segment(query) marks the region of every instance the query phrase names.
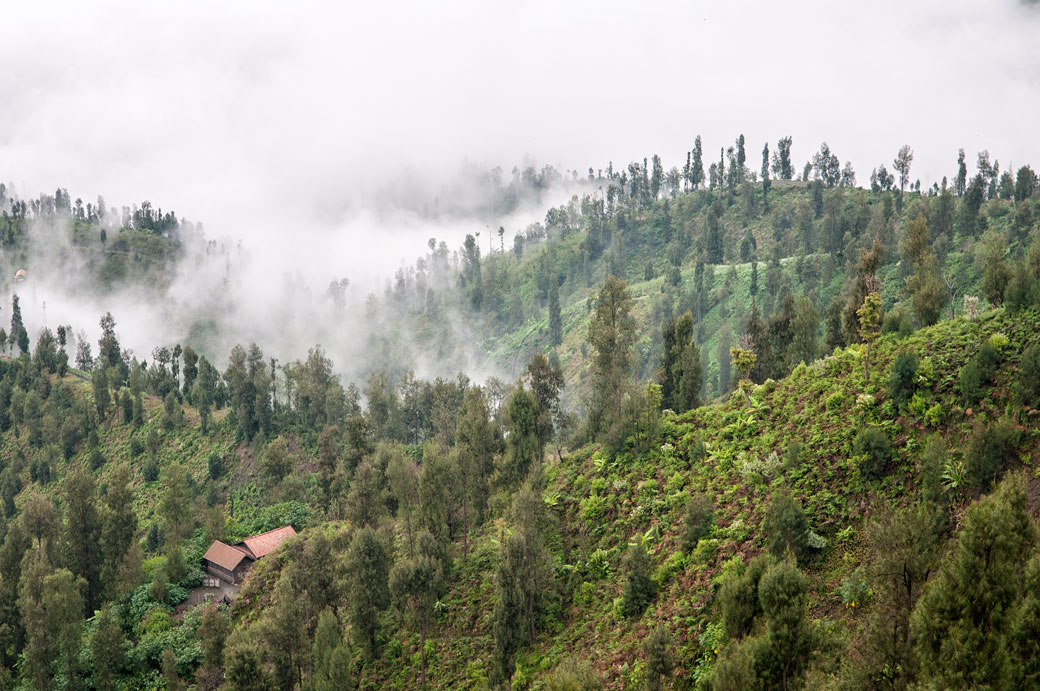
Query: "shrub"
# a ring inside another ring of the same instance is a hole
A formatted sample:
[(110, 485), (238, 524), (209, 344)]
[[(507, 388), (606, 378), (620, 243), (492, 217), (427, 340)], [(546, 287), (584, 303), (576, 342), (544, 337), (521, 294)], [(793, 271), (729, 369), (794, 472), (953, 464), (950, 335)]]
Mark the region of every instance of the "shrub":
[(987, 380), (992, 379), (1000, 360), (1000, 356), (991, 338), (983, 343), (976, 356), (976, 362), (982, 374)]
[(1016, 392), (1019, 400), (1022, 404), (1033, 408), (1040, 407), (1040, 344), (1035, 344), (1024, 350), (1018, 369)]
[(982, 312), (982, 307), (979, 297), (966, 295), (963, 299), (963, 313), (966, 319), (973, 321), (977, 321), (980, 317)]
[(741, 571), (730, 571), (723, 580), (719, 593), (719, 608), (727, 637), (739, 639), (751, 632), (755, 618), (762, 612), (758, 594), (759, 582), (769, 563), (769, 559), (764, 554), (754, 559)]
[(883, 476), (886, 467), (893, 455), (891, 442), (886, 434), (881, 429), (874, 427), (862, 429), (857, 435), (853, 444), (853, 453), (859, 457), (858, 466), (860, 473), (865, 477), (871, 479), (877, 479)]
[(890, 369), (888, 385), (891, 398), (900, 405), (906, 402), (914, 393), (916, 386), (915, 380), (918, 367), (918, 357), (911, 351), (902, 351), (896, 357)]
[(142, 467), (142, 475), (146, 483), (147, 482), (153, 482), (157, 480), (159, 476), (159, 467), (156, 459), (154, 456), (150, 456)]
[(208, 461), (208, 471), (211, 479), (215, 480), (221, 477), (224, 471), (223, 462), (222, 458), (215, 452), (210, 454)]
[(801, 504), (785, 491), (781, 491), (774, 500), (766, 514), (763, 524), (763, 528), (766, 534), (770, 553), (781, 558), (788, 549), (792, 551), (797, 559), (801, 560), (805, 557), (808, 547), (808, 523)]
[(630, 618), (638, 618), (643, 612), (656, 595), (656, 586), (651, 577), (651, 564), (649, 555), (641, 542), (636, 542), (629, 547), (625, 560), (626, 574), (626, 583), (621, 602), (621, 611), (624, 616)]
[(90, 452), (89, 459), (91, 470), (96, 470), (105, 464), (106, 460), (103, 454), (98, 447), (94, 447)]
[(711, 501), (701, 493), (690, 496), (685, 509), (683, 520), (682, 550), (687, 553), (691, 552), (696, 548), (698, 541), (707, 536), (713, 523), (714, 508)]
[(965, 474), (968, 481), (984, 490), (988, 489), (1009, 461), (1014, 460), (1019, 440), (1019, 432), (1008, 420), (1003, 419), (987, 428), (977, 426), (965, 457)]
[(913, 332), (913, 324), (909, 316), (903, 310), (899, 309), (886, 314), (883, 321), (881, 330), (882, 334), (888, 334), (893, 333), (897, 334), (899, 338), (904, 338)]
[(130, 438), (129, 450), (132, 457), (136, 457), (144, 453), (145, 449), (144, 445), (142, 441), (136, 437)]
[(796, 441), (789, 442), (789, 444), (785, 453), (784, 464), (785, 469), (790, 471), (798, 469), (801, 464), (801, 444)]
[(864, 607), (869, 596), (870, 591), (863, 571), (863, 567), (859, 567), (852, 572), (844, 581), (839, 590), (843, 604), (846, 608), (853, 609)]
[(959, 392), (966, 405), (973, 405), (978, 402), (982, 395), (983, 375), (982, 371), (976, 361), (972, 359), (960, 369), (957, 386)]

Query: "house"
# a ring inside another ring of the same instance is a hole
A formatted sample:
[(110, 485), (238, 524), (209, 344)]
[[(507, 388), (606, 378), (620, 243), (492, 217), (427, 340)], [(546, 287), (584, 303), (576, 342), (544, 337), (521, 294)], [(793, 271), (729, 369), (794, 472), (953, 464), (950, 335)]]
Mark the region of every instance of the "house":
[(235, 544), (237, 548), (241, 549), (251, 556), (253, 560), (260, 559), (276, 549), (283, 543), (297, 534), (290, 524), (255, 536), (249, 537), (242, 541)]
[(22, 282), (26, 280), (27, 276), (27, 272), (24, 268), (16, 271), (14, 279), (15, 282)]
[(254, 561), (262, 558), (280, 547), (284, 542), (298, 534), (291, 526), (285, 526), (250, 537), (231, 546), (215, 539), (203, 557), (203, 563), (208, 573), (234, 585), (240, 582)]
[(207, 572), (229, 583), (238, 583), (244, 576), (253, 560), (246, 552), (215, 539), (203, 557), (203, 562)]

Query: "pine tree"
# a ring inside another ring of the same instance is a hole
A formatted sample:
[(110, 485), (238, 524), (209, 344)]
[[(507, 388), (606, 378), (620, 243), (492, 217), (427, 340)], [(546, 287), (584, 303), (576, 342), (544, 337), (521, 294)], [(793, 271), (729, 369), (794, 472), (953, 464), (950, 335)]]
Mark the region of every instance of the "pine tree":
[(761, 175), (762, 181), (764, 210), (768, 213), (769, 209), (769, 192), (771, 185), (771, 181), (769, 177), (770, 159), (768, 141), (764, 146), (762, 154)]
[(671, 635), (664, 626), (658, 625), (652, 629), (643, 642), (643, 650), (647, 657), (646, 671), (648, 679), (648, 688), (652, 691), (660, 691), (663, 687), (663, 679), (671, 674), (674, 667), (674, 660), (672, 650), (674, 643)]
[(722, 231), (719, 219), (714, 210), (710, 210), (707, 215), (707, 225), (705, 243), (706, 260), (708, 264), (718, 265), (723, 263), (724, 259), (724, 248)]
[(421, 549), (425, 545), (435, 548), (432, 536), (427, 533), (421, 533), (418, 538), (420, 549), (416, 557), (396, 563), (390, 573), (390, 592), (399, 610), (412, 618), (419, 628), (420, 638), (419, 644), (420, 656), (420, 687), (426, 688), (427, 666), (425, 646), (427, 633), (433, 615), (434, 605), (443, 587), (443, 568), (435, 549)]
[(351, 675), (349, 654), (342, 638), (339, 620), (331, 608), (325, 608), (319, 617), (313, 640), (312, 653), (312, 663), (313, 669), (309, 689), (313, 691), (348, 691), (356, 687)]
[(625, 559), (626, 582), (622, 597), (621, 609), (625, 616), (631, 618), (638, 618), (643, 612), (656, 595), (657, 588), (651, 576), (651, 560), (642, 542), (638, 540), (629, 546)]
[(91, 613), (100, 606), (102, 593), (102, 555), (97, 548), (102, 527), (97, 508), (96, 488), (92, 476), (81, 468), (66, 479), (64, 490), (65, 508), (65, 554), (70, 571), (86, 583), (84, 602), (86, 609), (79, 614)]
[(635, 322), (631, 315), (632, 297), (624, 281), (609, 275), (599, 292), (594, 313), (589, 325), (588, 340), (595, 352), (591, 366), (593, 399), (589, 416), (591, 432), (598, 433), (606, 431), (612, 423), (621, 419), (621, 404), (625, 393), (629, 390), (632, 367), (632, 351), (635, 341)]
[(562, 342), (562, 322), (560, 309), (558, 284), (556, 280), (551, 280), (549, 290), (549, 316), (550, 342), (553, 347), (559, 346)]
[(921, 664), (922, 682), (938, 688), (1023, 688), (1023, 664), (1035, 657), (1035, 640), (1027, 649), (1027, 657), (1022, 659), (1015, 636), (1017, 615), (1022, 601), (1032, 595), (1026, 587), (1029, 564), (1036, 553), (1036, 531), (1027, 507), (1026, 483), (1020, 475), (1005, 479), (995, 492), (972, 505), (965, 516), (953, 551), (941, 565), (939, 573), (926, 586), (912, 617), (911, 626)]
[(808, 523), (801, 504), (786, 491), (781, 491), (775, 498), (764, 519), (762, 526), (767, 537), (769, 553), (781, 559), (788, 549), (799, 559), (804, 558), (808, 547)]
[(377, 650), (377, 637), (380, 612), (388, 607), (390, 600), (388, 578), (391, 561), (391, 556), (385, 544), (371, 528), (363, 528), (356, 531), (346, 556), (347, 588), (348, 595), (347, 613), (357, 639), (356, 643), (363, 649), (366, 659), (370, 661), (375, 658)]
[(116, 681), (126, 664), (127, 642), (117, 617), (110, 607), (106, 606), (98, 616), (96, 629), (90, 638), (89, 644), (93, 661), (93, 674), (94, 686), (97, 691), (113, 691), (117, 688)]

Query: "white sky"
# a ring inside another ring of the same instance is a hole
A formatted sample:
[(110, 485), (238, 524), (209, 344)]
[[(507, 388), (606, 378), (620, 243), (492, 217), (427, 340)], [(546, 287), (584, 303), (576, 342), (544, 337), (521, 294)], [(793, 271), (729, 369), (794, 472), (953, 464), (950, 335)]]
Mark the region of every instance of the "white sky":
[(580, 2), (467, 0), (462, 2), (300, 3), (148, 3), (129, 1), (98, 3), (21, 3), (5, 9), (0, 56), (0, 174), (27, 197), (62, 186), (89, 202), (102, 193), (111, 206), (149, 200), (205, 224), (209, 236), (243, 236), (255, 248), (278, 246), (276, 261), (328, 266), (328, 253), (306, 242), (315, 233), (337, 232), (345, 271), (393, 267), (423, 251), (423, 229), (405, 237), (356, 212), (368, 190), (377, 190), (406, 171), (433, 179), (452, 173), (464, 158), (511, 167), (526, 156), (567, 169), (618, 165), (659, 152), (668, 166), (680, 164), (696, 133), (703, 136), (708, 160), (744, 132), (750, 167), (758, 168), (762, 143), (790, 133), (798, 167), (826, 140), (841, 160), (852, 159), (862, 185), (879, 162), (889, 166), (899, 146), (908, 142), (916, 153), (912, 175), (926, 184), (954, 171), (957, 148), (989, 150), (1003, 165), (1040, 164), (1040, 8), (1015, 0), (842, 3), (825, 0), (789, 2)]

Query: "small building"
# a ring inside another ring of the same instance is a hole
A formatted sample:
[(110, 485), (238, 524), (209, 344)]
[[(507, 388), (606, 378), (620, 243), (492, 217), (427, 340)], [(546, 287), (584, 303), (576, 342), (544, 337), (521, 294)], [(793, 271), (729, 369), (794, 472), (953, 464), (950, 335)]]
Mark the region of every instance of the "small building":
[(284, 526), (246, 539), (232, 546), (215, 539), (203, 557), (203, 563), (207, 573), (231, 584), (237, 584), (242, 580), (253, 562), (264, 557), (278, 548), (287, 540), (298, 535), (292, 526)]
[(254, 559), (243, 550), (215, 539), (203, 557), (203, 563), (208, 573), (225, 581), (234, 584), (241, 581)]
[(255, 536), (247, 538), (241, 542), (235, 544), (235, 547), (243, 550), (255, 560), (262, 558), (279, 547), (287, 540), (298, 535), (290, 524)]
[(16, 271), (14, 278), (14, 282), (22, 282), (26, 280), (27, 276), (27, 270), (23, 268)]

